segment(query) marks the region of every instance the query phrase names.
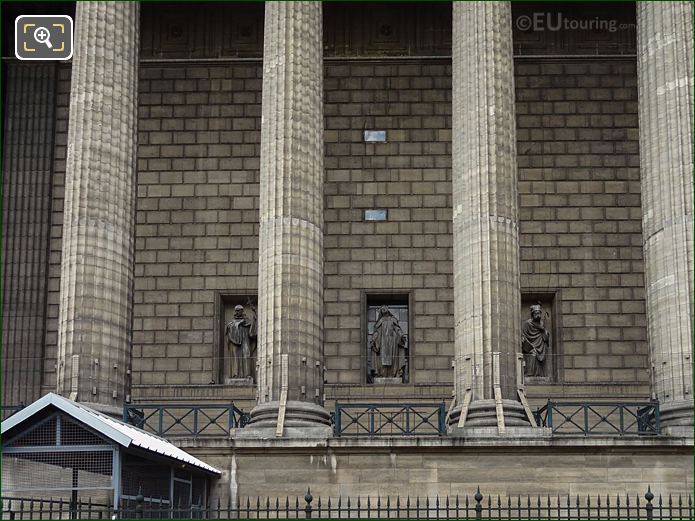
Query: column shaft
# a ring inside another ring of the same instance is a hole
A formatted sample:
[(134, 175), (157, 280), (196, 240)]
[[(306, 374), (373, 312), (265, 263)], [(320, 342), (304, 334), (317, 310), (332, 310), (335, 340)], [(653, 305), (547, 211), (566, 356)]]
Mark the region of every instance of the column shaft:
[(693, 7), (691, 2), (637, 2), (640, 150), (647, 321), (654, 391), (661, 404), (663, 425), (693, 425), (693, 224)]
[(75, 48), (73, 56), (63, 225), (58, 348), (58, 393), (117, 413), (130, 391), (130, 373), (132, 333), (135, 187), (137, 147), (137, 87), (139, 32), (139, 4), (135, 2), (78, 2), (76, 10)]
[(322, 55), (322, 7), (320, 2), (267, 2), (265, 10), (260, 189), (258, 378), (258, 405), (252, 413), (252, 425), (265, 426), (275, 425), (281, 392), (286, 384), (288, 404), (285, 423), (288, 427), (327, 423), (327, 414), (321, 406), (323, 399), (323, 66)]
[(3, 170), (3, 326), (2, 330), (3, 362), (3, 397), (6, 404), (29, 404), (40, 397), (46, 313), (48, 256), (55, 112), (56, 63), (8, 63), (7, 85), (8, 89), (5, 107), (5, 136)]
[[(520, 347), (520, 301), (515, 110), (512, 46), (511, 9), (509, 2), (453, 2), (453, 105), (452, 162), (454, 241), (455, 379), (457, 406), (451, 420), (457, 422), (462, 400), (468, 388), (472, 393), (469, 425), (495, 425), (494, 386), (499, 385), (509, 425), (524, 425), (523, 411), (516, 402), (516, 354)], [(495, 368), (493, 353), (499, 353), (499, 374)]]

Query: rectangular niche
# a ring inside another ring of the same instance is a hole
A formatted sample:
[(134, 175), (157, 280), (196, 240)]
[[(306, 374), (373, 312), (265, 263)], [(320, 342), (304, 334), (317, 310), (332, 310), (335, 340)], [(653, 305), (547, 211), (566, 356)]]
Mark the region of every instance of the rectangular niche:
[[(411, 373), (412, 341), (409, 334), (412, 329), (410, 293), (386, 293), (371, 292), (363, 294), (362, 318), (364, 369), (364, 382), (368, 384), (385, 385), (408, 384), (411, 380)], [(380, 339), (375, 337), (375, 331), (378, 321), (379, 312), (384, 305), (393, 319), (386, 315), (382, 327), (390, 329), (393, 349), (389, 349), (386, 336), (381, 337), (381, 345), (374, 344), (375, 348), (380, 350), (383, 345), (386, 349), (383, 357), (372, 349), (372, 339), (376, 342)]]
[(562, 348), (560, 340), (560, 292), (556, 290), (537, 291), (531, 290), (521, 290), (521, 312), (522, 334), (523, 338), (523, 325), (530, 317), (530, 305), (540, 304), (542, 308), (542, 318), (545, 328), (549, 334), (549, 347), (546, 352), (543, 375), (527, 375), (528, 368), (524, 369), (526, 385), (548, 384), (560, 381), (562, 369), (564, 365), (562, 361)]
[(229, 349), (225, 331), (226, 326), (234, 319), (235, 307), (239, 305), (244, 307), (244, 314), (249, 317), (257, 312), (257, 293), (217, 291), (215, 299), (215, 307), (213, 325), (213, 382), (219, 384), (244, 385), (252, 385), (256, 382), (253, 378), (255, 374), (255, 363), (256, 359), (253, 355), (257, 353), (257, 340), (255, 353), (251, 353), (253, 358), (247, 360), (252, 373), (252, 379), (239, 374), (229, 374), (233, 368), (232, 364), (240, 359), (234, 359), (234, 353)]

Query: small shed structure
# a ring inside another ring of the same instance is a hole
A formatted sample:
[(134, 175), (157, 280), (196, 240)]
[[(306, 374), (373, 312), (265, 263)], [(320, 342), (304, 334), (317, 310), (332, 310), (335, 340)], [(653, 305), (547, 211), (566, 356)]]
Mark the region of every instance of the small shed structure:
[(132, 505), (138, 495), (144, 496), (144, 505), (156, 509), (176, 509), (205, 508), (211, 479), (220, 475), (220, 471), (187, 453), (166, 440), (53, 393), (50, 393), (6, 419), (1, 423), (2, 441), (2, 499), (22, 498), (29, 500), (53, 498), (68, 502), (77, 510), (80, 504), (108, 505), (117, 510), (123, 505)]

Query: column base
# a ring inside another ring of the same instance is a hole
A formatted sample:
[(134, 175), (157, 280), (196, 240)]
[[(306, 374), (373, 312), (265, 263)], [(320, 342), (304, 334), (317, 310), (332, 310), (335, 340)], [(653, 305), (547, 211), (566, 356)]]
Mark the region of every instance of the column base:
[(692, 438), (694, 435), (694, 411), (693, 413), (694, 404), (693, 400), (680, 400), (678, 401), (671, 401), (660, 405), (660, 418), (661, 434), (671, 436), (682, 436)]
[[(287, 401), (283, 432), (283, 438), (328, 438), (333, 436), (333, 430), (330, 419), (330, 414), (323, 407), (310, 402), (294, 401)], [(277, 425), (279, 406), (279, 400), (258, 405), (251, 410), (249, 422), (245, 428), (236, 430), (234, 436), (240, 438), (275, 438)]]
[(505, 432), (502, 436), (498, 430), (495, 399), (474, 400), (469, 406), (464, 427), (458, 428), (458, 422), (461, 411), (461, 406), (455, 406), (449, 418), (448, 434), (453, 437), (536, 437), (550, 435), (550, 429), (536, 428), (531, 426), (521, 403), (506, 399), (502, 401), (504, 414)]
[(89, 402), (78, 400), (76, 403), (94, 410), (100, 413), (123, 422), (123, 408), (105, 404), (93, 402)]

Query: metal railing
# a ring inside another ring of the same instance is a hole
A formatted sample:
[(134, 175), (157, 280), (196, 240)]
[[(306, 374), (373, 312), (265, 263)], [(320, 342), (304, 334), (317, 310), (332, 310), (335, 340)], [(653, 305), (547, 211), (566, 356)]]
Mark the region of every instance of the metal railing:
[(244, 427), (248, 419), (248, 415), (232, 404), (209, 404), (205, 405), (195, 404), (152, 404), (124, 405), (123, 421), (147, 431), (163, 437), (191, 436), (195, 437), (216, 436), (228, 436), (233, 428)]
[(692, 496), (655, 496), (649, 488), (642, 498), (638, 495), (580, 497), (542, 495), (507, 497), (484, 495), (479, 488), (473, 495), (424, 497), (360, 497), (314, 498), (309, 489), (303, 497), (271, 497), (240, 498), (238, 503), (216, 501), (206, 506), (169, 506), (162, 508), (162, 502), (148, 502), (142, 497), (122, 502), (118, 510), (111, 505), (98, 505), (90, 501), (72, 502), (64, 500), (36, 500), (3, 498), (0, 519), (161, 519), (180, 518), (203, 519), (361, 519), (405, 518), (418, 519), (428, 518), (441, 519), (544, 519), (564, 520), (607, 519), (688, 520), (694, 518)]
[(660, 420), (659, 405), (657, 401), (632, 403), (600, 402), (554, 402), (549, 400), (546, 405), (538, 409), (534, 414), (538, 425), (552, 429), (553, 435), (582, 435), (586, 436), (599, 435), (658, 435), (660, 431)]
[(436, 403), (411, 404), (389, 403), (340, 403), (336, 402), (334, 416), (334, 436), (418, 436), (437, 435), (442, 436), (446, 434), (446, 407), (444, 402)]
[(19, 405), (4, 405), (0, 406), (0, 419), (3, 421), (11, 416), (25, 407), (22, 403)]

